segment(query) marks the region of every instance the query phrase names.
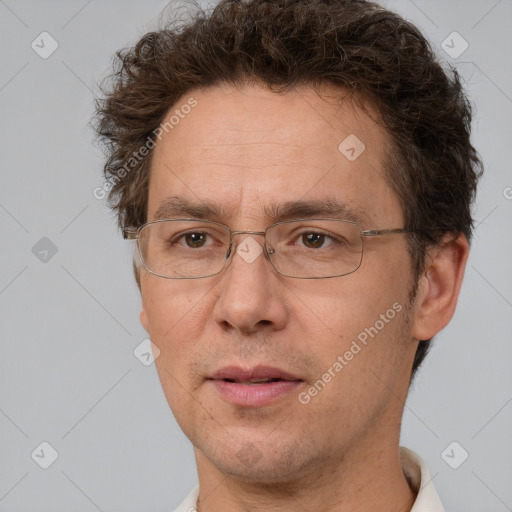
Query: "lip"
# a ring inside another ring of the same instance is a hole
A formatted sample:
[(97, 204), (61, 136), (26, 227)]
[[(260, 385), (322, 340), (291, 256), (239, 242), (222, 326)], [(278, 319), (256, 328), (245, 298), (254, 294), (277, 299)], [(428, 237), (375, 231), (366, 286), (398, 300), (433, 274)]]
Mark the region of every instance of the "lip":
[[(234, 366), (228, 366), (217, 371), (208, 379), (223, 398), (234, 405), (245, 407), (262, 407), (271, 404), (288, 395), (298, 388), (303, 382), (301, 379), (294, 375), (278, 368), (266, 366), (259, 366), (249, 369), (244, 369)], [(252, 379), (280, 379), (275, 381), (265, 383), (249, 384), (242, 383)]]
[(220, 369), (211, 376), (211, 379), (216, 380), (230, 379), (239, 382), (248, 381), (252, 379), (262, 379), (267, 378), (272, 379), (274, 378), (288, 381), (301, 380), (299, 377), (276, 367), (264, 366), (260, 365), (249, 369), (245, 369), (235, 366), (228, 366)]

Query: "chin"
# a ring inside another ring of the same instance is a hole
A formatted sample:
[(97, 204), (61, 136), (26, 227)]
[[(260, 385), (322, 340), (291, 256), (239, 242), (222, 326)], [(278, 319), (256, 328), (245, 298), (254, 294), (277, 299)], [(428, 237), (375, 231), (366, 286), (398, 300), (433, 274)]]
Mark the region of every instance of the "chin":
[(246, 440), (236, 444), (232, 439), (228, 441), (228, 446), (215, 443), (215, 447), (209, 446), (201, 450), (203, 456), (222, 473), (242, 482), (258, 483), (262, 485), (293, 482), (317, 469), (319, 465), (319, 461), (323, 459), (311, 439), (307, 442), (296, 440), (276, 440), (271, 443), (263, 437), (261, 441)]

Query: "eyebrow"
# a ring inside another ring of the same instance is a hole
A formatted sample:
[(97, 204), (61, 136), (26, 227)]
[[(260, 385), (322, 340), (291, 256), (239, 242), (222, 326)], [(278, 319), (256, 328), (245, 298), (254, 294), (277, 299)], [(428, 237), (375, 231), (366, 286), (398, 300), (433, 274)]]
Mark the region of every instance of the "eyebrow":
[[(350, 206), (332, 197), (327, 197), (322, 199), (299, 200), (267, 205), (263, 207), (265, 217), (274, 222), (304, 218), (324, 217), (344, 219), (355, 222), (362, 227), (372, 224), (373, 220), (363, 209), (357, 206)], [(214, 203), (208, 200), (194, 201), (177, 196), (171, 196), (162, 201), (155, 213), (154, 220), (160, 220), (184, 217), (188, 217), (206, 220), (222, 221), (233, 216), (233, 209), (220, 204)]]

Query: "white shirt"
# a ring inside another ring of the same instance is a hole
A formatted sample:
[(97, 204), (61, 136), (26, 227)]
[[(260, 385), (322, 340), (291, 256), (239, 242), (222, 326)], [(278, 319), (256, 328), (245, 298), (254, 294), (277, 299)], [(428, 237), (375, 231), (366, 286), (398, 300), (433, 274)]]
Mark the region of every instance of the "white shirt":
[[(427, 467), (422, 459), (414, 452), (404, 447), (400, 447), (401, 464), (405, 475), (417, 495), (415, 502), (410, 512), (444, 512), (445, 510), (434, 487)], [(181, 504), (174, 512), (196, 512), (196, 502), (199, 495), (199, 485), (196, 485)]]

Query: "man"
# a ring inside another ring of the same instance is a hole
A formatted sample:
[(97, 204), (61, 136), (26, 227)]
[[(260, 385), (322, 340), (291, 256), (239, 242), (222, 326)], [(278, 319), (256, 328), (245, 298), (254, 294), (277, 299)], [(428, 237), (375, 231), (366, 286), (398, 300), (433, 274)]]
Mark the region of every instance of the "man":
[(399, 444), (401, 418), (411, 379), (426, 354), (431, 339), (450, 321), (455, 309), (467, 259), (472, 227), (470, 208), (482, 164), (470, 142), (471, 112), (455, 71), (443, 72), (422, 35), (401, 17), (367, 1), (248, 1), (222, 0), (210, 14), (200, 13), (190, 22), (145, 35), (133, 49), (118, 53), (118, 64), (105, 98), (98, 105), (98, 132), (108, 146), (106, 175), (113, 187), (110, 198), (126, 237), (137, 239), (138, 255), (134, 269), (142, 296), (141, 321), (159, 354), (155, 361), (166, 398), (181, 428), (194, 445), (199, 482), (176, 512), (297, 511), (439, 511), (444, 510), (422, 459)]

